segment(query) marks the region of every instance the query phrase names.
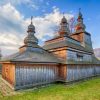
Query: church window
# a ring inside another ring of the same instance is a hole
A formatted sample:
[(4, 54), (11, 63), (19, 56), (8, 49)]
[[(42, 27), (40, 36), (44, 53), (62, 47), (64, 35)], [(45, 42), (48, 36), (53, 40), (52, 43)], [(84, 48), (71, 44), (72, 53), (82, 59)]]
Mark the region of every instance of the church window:
[(83, 61), (83, 55), (78, 53), (77, 56), (77, 61)]

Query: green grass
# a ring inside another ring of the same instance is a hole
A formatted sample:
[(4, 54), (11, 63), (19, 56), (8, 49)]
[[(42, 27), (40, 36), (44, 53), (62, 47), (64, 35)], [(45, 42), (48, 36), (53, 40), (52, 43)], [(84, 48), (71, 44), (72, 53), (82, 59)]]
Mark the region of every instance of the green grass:
[(83, 82), (77, 83), (69, 85), (69, 86), (61, 84), (54, 84), (47, 87), (42, 88), (34, 90), (30, 90), (22, 92), (20, 94), (12, 96), (8, 96), (4, 97), (0, 94), (0, 100), (100, 100), (100, 78), (96, 78)]

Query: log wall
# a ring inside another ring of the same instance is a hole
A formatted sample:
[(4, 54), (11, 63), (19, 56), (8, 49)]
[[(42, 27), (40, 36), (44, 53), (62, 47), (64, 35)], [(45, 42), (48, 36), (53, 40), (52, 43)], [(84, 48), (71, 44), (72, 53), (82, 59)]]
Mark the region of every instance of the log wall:
[(57, 80), (58, 76), (58, 69), (56, 65), (48, 65), (44, 64), (46, 65), (16, 65), (16, 89), (24, 88), (34, 86), (48, 83), (55, 82)]
[[(77, 51), (78, 52), (75, 51), (67, 50), (67, 58), (68, 62), (71, 60), (75, 61), (79, 61), (78, 60), (77, 54), (80, 53), (82, 56), (82, 61), (91, 62), (92, 62), (92, 55), (86, 54), (83, 52), (84, 53)], [(69, 49), (71, 49), (70, 47)]]
[(100, 64), (95, 65), (93, 64), (94, 65), (88, 64), (62, 64), (58, 65), (54, 64), (24, 64), (25, 63), (21, 64), (20, 63), (13, 65), (15, 64), (8, 63), (6, 63), (1, 66), (3, 66), (2, 69), (2, 77), (12, 85), (15, 89), (19, 89), (32, 87), (38, 85), (46, 84), (58, 81), (68, 82), (82, 79), (90, 77), (97, 75), (100, 75)]
[(83, 65), (67, 65), (67, 74), (66, 72), (67, 76), (66, 81), (69, 81), (67, 82), (72, 81), (79, 80), (85, 78), (91, 77), (96, 75), (100, 75), (100, 65), (93, 65), (87, 64), (89, 65), (83, 64), (85, 65), (81, 64)]

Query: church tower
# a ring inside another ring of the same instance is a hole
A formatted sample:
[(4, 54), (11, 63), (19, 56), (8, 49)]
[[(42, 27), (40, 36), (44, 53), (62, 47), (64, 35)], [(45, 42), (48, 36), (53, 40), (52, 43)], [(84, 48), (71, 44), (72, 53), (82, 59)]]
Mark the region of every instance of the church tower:
[(75, 27), (75, 31), (78, 32), (84, 32), (86, 28), (85, 24), (83, 22), (83, 17), (81, 12), (79, 8), (79, 15), (78, 13), (77, 23)]
[(61, 36), (68, 36), (70, 32), (69, 27), (67, 20), (63, 14), (63, 19), (62, 17), (60, 25), (59, 34)]
[(29, 34), (27, 36), (24, 40), (24, 44), (27, 46), (33, 46), (37, 44), (38, 44), (38, 39), (34, 36), (35, 32), (35, 27), (32, 22), (32, 16), (31, 18), (31, 23), (28, 27), (27, 33)]
[(83, 21), (83, 16), (81, 12), (81, 9), (79, 9), (78, 17), (77, 20), (77, 24), (75, 26), (75, 33), (72, 34), (71, 37), (79, 41), (80, 43), (81, 41), (81, 45), (86, 48), (90, 50), (91, 51), (93, 51), (91, 38), (91, 34), (87, 32), (86, 33), (86, 29), (85, 31), (86, 27)]
[(36, 38), (34, 34), (35, 34), (35, 25), (34, 27), (32, 20), (32, 16), (31, 18), (31, 22), (29, 26), (28, 25), (28, 30), (27, 31), (28, 35), (25, 37), (24, 42), (24, 46), (20, 47), (20, 52), (24, 52), (22, 51), (25, 50), (31, 47), (35, 48), (39, 47), (38, 43), (38, 39)]
[(70, 34), (69, 25), (65, 16), (64, 17), (64, 13), (63, 16), (60, 22), (59, 28), (60, 27), (58, 32), (58, 36), (46, 41), (45, 42), (45, 43), (43, 47), (45, 49), (59, 57), (61, 59), (66, 59), (66, 48), (65, 50), (66, 47), (65, 46), (67, 41), (70, 40)]

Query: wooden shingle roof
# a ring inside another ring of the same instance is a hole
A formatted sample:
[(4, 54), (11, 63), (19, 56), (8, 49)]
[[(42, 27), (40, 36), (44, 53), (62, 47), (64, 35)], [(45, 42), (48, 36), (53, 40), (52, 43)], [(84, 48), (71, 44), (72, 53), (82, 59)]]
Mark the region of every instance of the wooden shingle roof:
[(18, 62), (25, 62), (40, 63), (61, 63), (61, 60), (56, 57), (56, 56), (41, 48), (31, 48), (29, 49), (28, 47), (28, 49), (22, 52), (19, 52), (4, 58), (3, 57), (1, 61), (4, 62), (10, 61), (11, 62), (15, 62), (13, 61)]
[(89, 52), (89, 53), (93, 53), (93, 51), (91, 49), (83, 47), (82, 45), (77, 44), (73, 42), (71, 42), (66, 39), (62, 41), (58, 41), (53, 43), (49, 43), (43, 46), (44, 49), (49, 50), (57, 48), (66, 47), (72, 48), (75, 49), (82, 51)]

